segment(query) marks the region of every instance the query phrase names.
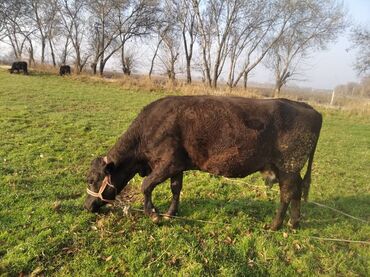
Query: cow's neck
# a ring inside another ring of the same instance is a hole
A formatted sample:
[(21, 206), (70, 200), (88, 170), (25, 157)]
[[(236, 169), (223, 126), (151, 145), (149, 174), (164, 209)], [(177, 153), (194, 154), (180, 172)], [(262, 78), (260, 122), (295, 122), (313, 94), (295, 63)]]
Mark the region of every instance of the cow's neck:
[(138, 151), (139, 139), (132, 130), (129, 129), (128, 131), (124, 133), (110, 150), (107, 155), (108, 156), (108, 160), (114, 162), (117, 167), (121, 166), (122, 164), (129, 163), (131, 164), (135, 162), (138, 158)]

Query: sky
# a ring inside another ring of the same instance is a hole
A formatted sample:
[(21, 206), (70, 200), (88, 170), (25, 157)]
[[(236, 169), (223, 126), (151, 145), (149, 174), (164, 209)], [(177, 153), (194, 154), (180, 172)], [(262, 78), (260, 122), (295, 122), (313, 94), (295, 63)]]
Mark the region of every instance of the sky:
[[(348, 32), (340, 35), (340, 36), (336, 42), (329, 45), (327, 50), (314, 53), (306, 66), (306, 70), (302, 72), (304, 81), (294, 81), (293, 83), (303, 87), (311, 87), (317, 89), (333, 89), (336, 85), (345, 84), (352, 81), (360, 81), (352, 67), (355, 60), (356, 51), (347, 51), (347, 49), (351, 48), (351, 43), (348, 38), (349, 36)], [(351, 21), (356, 24), (360, 24), (368, 26), (370, 25), (370, 0), (344, 0), (344, 6), (347, 10)], [(273, 76), (265, 70), (260, 70), (255, 77), (255, 81), (262, 82), (262, 81), (272, 83), (274, 82)]]

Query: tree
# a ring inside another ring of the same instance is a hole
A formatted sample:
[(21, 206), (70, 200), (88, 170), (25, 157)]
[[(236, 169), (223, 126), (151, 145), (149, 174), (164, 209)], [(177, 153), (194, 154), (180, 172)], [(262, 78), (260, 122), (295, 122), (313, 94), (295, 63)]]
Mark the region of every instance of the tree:
[(351, 33), (351, 39), (353, 43), (353, 44), (358, 50), (356, 61), (354, 65), (355, 70), (357, 71), (358, 75), (365, 75), (370, 72), (370, 28), (365, 26), (358, 26), (353, 29)]
[(115, 8), (115, 4), (116, 4), (114, 0), (89, 0), (87, 3), (88, 9), (90, 13), (90, 19), (91, 33), (95, 34), (91, 38), (91, 46), (94, 52), (92, 65), (93, 73), (96, 74), (97, 64), (100, 59), (100, 65), (99, 69), (100, 75), (103, 75), (104, 69), (106, 64), (111, 57), (120, 49), (121, 45), (118, 43), (116, 43), (116, 39), (119, 35), (119, 28), (113, 23), (114, 19), (117, 15)]
[(30, 24), (28, 15), (30, 12), (30, 7), (28, 2), (24, 2), (20, 0), (16, 0), (12, 1), (5, 1), (2, 4), (2, 9), (1, 13), (3, 20), (3, 30), (4, 34), (3, 41), (12, 47), (14, 55), (16, 59), (21, 59), (28, 43), (29, 46), (30, 56), (33, 57), (33, 47), (31, 37), (34, 31), (31, 24)]
[(68, 41), (70, 41), (74, 50), (75, 54), (75, 64), (76, 72), (81, 73), (89, 57), (89, 54), (84, 53), (82, 49), (82, 44), (85, 39), (86, 31), (86, 20), (84, 20), (86, 11), (86, 0), (58, 0), (58, 7), (61, 18), (62, 25), (65, 32), (68, 37)]
[(29, 16), (33, 23), (38, 34), (37, 37), (39, 38), (41, 47), (41, 64), (45, 63), (45, 51), (48, 42), (53, 65), (56, 66), (56, 62), (53, 43), (53, 40), (56, 34), (57, 26), (60, 22), (60, 18), (58, 16), (58, 11), (57, 2), (54, 0), (50, 1), (44, 0), (30, 0), (30, 10), (31, 12)]
[(334, 41), (340, 33), (346, 28), (345, 15), (342, 5), (333, 0), (323, 1), (317, 0), (299, 1), (281, 0), (285, 11), (291, 15), (287, 24), (289, 25), (274, 45), (273, 50), (269, 52), (268, 67), (274, 70), (275, 76), (275, 91), (274, 96), (278, 97), (281, 89), (284, 84), (296, 74), (300, 64), (313, 51), (319, 49), (324, 49), (328, 43)]
[(155, 31), (158, 35), (159, 39), (159, 43), (158, 44), (161, 51), (158, 53), (158, 57), (161, 62), (168, 77), (170, 81), (174, 81), (176, 77), (176, 72), (175, 68), (180, 54), (181, 42), (181, 29), (180, 24), (178, 18), (179, 16), (177, 2), (172, 0), (166, 0), (163, 2), (163, 6), (161, 10), (158, 14), (158, 20), (156, 23)]
[(221, 74), (228, 55), (231, 37), (231, 33), (240, 15), (241, 8), (244, 1), (242, 0), (208, 0), (204, 3), (198, 0), (193, 0), (192, 5), (196, 18), (197, 27), (202, 55), (203, 65), (206, 81), (211, 87), (217, 87), (218, 80)]
[(176, 77), (175, 66), (177, 61), (180, 54), (179, 50), (180, 44), (178, 33), (176, 29), (173, 25), (169, 24), (159, 33), (160, 37), (162, 41), (162, 45), (164, 54), (164, 56), (159, 56), (161, 61), (165, 68), (165, 70), (170, 81), (174, 81)]
[(123, 0), (118, 0), (116, 3), (115, 8), (117, 12), (117, 15), (114, 20), (114, 23), (118, 30), (120, 43), (121, 57), (122, 70), (124, 74), (128, 74), (130, 72), (126, 63), (126, 61), (130, 61), (126, 57), (126, 45), (130, 40), (135, 39), (141, 38), (145, 36), (149, 35), (152, 30), (153, 26), (155, 26), (158, 18), (157, 18), (159, 10), (159, 4), (157, 0), (133, 0), (129, 1)]
[(239, 9), (240, 0), (233, 0), (229, 1), (223, 0), (208, 0), (204, 3), (197, 0), (193, 0), (192, 2), (195, 15), (196, 15), (198, 31), (203, 63), (203, 69), (207, 84), (212, 87), (217, 87), (217, 83), (220, 76), (227, 57), (230, 36), (230, 32), (237, 17), (237, 12)]
[(166, 0), (171, 3), (168, 4), (171, 18), (175, 18), (182, 38), (182, 43), (183, 45), (186, 64), (186, 79), (188, 84), (192, 82), (191, 65), (193, 54), (194, 47), (196, 40), (197, 35), (196, 28), (196, 22), (195, 13), (189, 0)]
[(230, 50), (228, 55), (230, 64), (229, 66), (228, 83), (229, 87), (236, 87), (240, 80), (244, 77), (244, 88), (247, 88), (247, 83), (249, 74), (263, 59), (271, 48), (284, 32), (289, 18), (289, 14), (283, 11), (276, 1), (262, 0), (254, 0), (252, 1), (244, 1), (240, 9), (240, 13), (234, 27), (231, 31)]

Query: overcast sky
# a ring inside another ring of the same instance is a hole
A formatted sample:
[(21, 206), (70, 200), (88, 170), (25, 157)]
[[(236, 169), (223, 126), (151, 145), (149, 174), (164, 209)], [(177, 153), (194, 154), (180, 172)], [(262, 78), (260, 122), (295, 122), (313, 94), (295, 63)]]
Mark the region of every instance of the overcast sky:
[[(327, 50), (316, 53), (314, 53), (306, 66), (302, 79), (306, 79), (304, 81), (294, 82), (300, 86), (318, 88), (331, 89), (340, 84), (344, 84), (351, 81), (358, 81), (358, 77), (352, 67), (356, 51), (348, 51), (346, 50), (352, 46), (348, 39), (348, 32), (341, 35), (337, 41), (329, 46)], [(344, 5), (348, 12), (350, 20), (354, 23), (370, 26), (370, 0), (344, 0)], [(261, 68), (254, 79), (259, 82), (268, 82), (273, 83), (274, 81), (272, 74), (267, 73), (266, 70)]]

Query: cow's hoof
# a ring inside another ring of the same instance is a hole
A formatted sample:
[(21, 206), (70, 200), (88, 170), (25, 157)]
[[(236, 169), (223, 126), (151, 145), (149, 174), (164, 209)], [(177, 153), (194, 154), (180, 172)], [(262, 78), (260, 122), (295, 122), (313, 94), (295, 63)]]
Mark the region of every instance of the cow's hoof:
[(150, 217), (151, 217), (152, 222), (156, 224), (159, 223), (160, 219), (159, 215), (156, 213), (152, 213)]
[(279, 224), (273, 223), (269, 225), (267, 225), (269, 230), (276, 231), (280, 229), (282, 225), (283, 224)]
[(163, 219), (166, 221), (169, 221), (173, 218), (174, 214), (166, 213), (167, 214), (163, 215)]
[(171, 216), (169, 214), (165, 214), (164, 216), (163, 214), (163, 219), (166, 221), (170, 221), (171, 220)]
[(294, 229), (298, 229), (300, 225), (299, 221), (291, 223), (293, 222), (289, 221), (287, 224), (290, 228)]

